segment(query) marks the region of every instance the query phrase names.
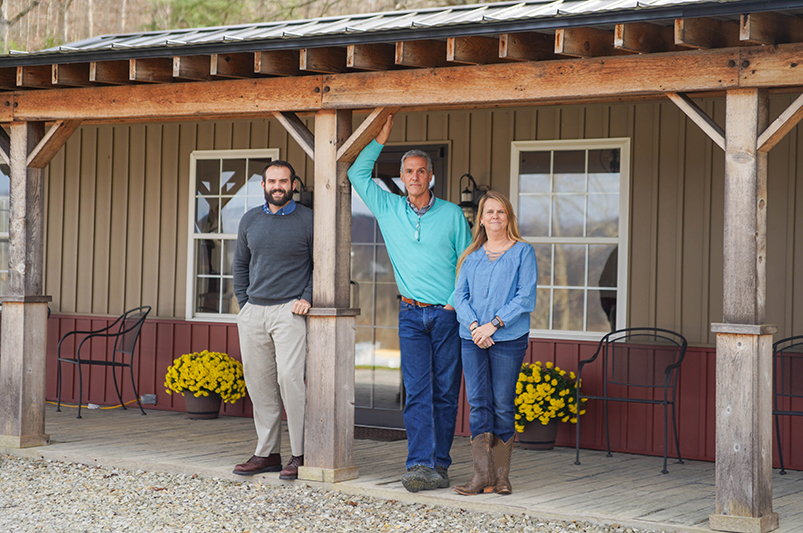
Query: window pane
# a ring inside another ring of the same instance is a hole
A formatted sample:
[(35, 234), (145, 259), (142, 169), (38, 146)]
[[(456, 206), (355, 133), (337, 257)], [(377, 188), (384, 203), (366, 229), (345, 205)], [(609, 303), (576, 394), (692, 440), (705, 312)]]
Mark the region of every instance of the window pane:
[(2, 238), (0, 241), (0, 294), (7, 294), (8, 272), (9, 250), (8, 238)]
[(559, 237), (579, 237), (583, 236), (585, 208), (585, 195), (563, 195), (561, 196), (555, 196), (553, 202), (553, 214), (552, 218), (553, 226), (553, 231), (552, 236)]
[(247, 195), (264, 197), (263, 191), (261, 186), (262, 176), (262, 171), (264, 168), (271, 160), (270, 158), (257, 158), (248, 160), (247, 175)]
[(582, 331), (583, 327), (584, 309), (583, 311), (584, 299), (584, 290), (554, 289), (553, 296), (553, 320), (552, 329)]
[(233, 279), (224, 278), (222, 281), (222, 285), (223, 291), (221, 305), (222, 307), (221, 312), (226, 313), (237, 314), (240, 309), (238, 301), (234, 294), (233, 283)]
[(543, 289), (539, 288), (537, 291), (537, 297), (535, 310), (531, 315), (530, 325), (531, 329), (549, 329), (550, 292), (550, 289)]
[(221, 200), (223, 206), (221, 211), (222, 233), (235, 234), (238, 232), (239, 223), (245, 212), (246, 205), (244, 197), (225, 198), (224, 196)]
[(555, 244), (554, 277), (554, 284), (557, 286), (570, 286), (581, 287), (585, 286), (585, 263), (586, 245), (575, 245)]
[(222, 240), (221, 243), (223, 247), (224, 252), (223, 256), (222, 275), (233, 275), (233, 261), (236, 249), (237, 240)]
[[(355, 281), (373, 281), (373, 246), (369, 245), (361, 245), (353, 244), (351, 248), (351, 279)], [(361, 300), (365, 297), (361, 294)]]
[(222, 240), (201, 239), (196, 241), (196, 271), (198, 275), (216, 275), (220, 273), (221, 263), (221, 252)]
[(558, 151), (554, 152), (554, 192), (585, 192), (585, 151), (580, 150), (576, 151)]
[(594, 237), (614, 237), (618, 236), (619, 213), (619, 198), (618, 194), (588, 194), (588, 223), (587, 235)]
[(381, 282), (386, 282), (395, 283), (395, 278), (392, 266), (387, 251), (386, 246), (382, 245), (377, 245), (376, 250), (376, 281)]
[(219, 194), (220, 174), (220, 165), (221, 163), (219, 159), (214, 159), (210, 160), (196, 160), (196, 195), (213, 195), (217, 196)]
[(524, 152), (520, 154), (519, 177), (519, 192), (532, 192), (547, 193), (551, 192), (551, 175), (550, 171), (551, 161), (551, 152), (547, 151), (541, 151), (539, 152)]
[(218, 214), (219, 198), (199, 197), (196, 200), (196, 224), (195, 233), (216, 233), (218, 228)]
[(220, 313), (220, 297), (219, 293), (220, 283), (220, 278), (198, 278), (196, 285), (196, 312)]
[(360, 314), (356, 318), (356, 324), (358, 325), (373, 326), (374, 292), (374, 283), (363, 281), (357, 283), (359, 294), (359, 303)]
[(10, 196), (10, 167), (6, 164), (0, 164), (0, 196)]
[(614, 245), (591, 245), (589, 248), (589, 286), (610, 287), (617, 287), (617, 278), (618, 266), (617, 262), (618, 246)]
[(352, 230), (351, 239), (352, 243), (374, 243), (374, 225), (375, 218), (366, 205), (359, 197), (355, 190), (352, 188)]
[(358, 407), (370, 408), (373, 382), (373, 356), (374, 348), (372, 340), (372, 332), (370, 328), (356, 327), (355, 365), (355, 405)]
[(587, 326), (587, 331), (612, 331), (615, 329), (616, 317), (616, 291), (606, 291), (588, 290), (588, 303)]
[(620, 170), (620, 151), (617, 147), (616, 149), (607, 149), (589, 150), (588, 155), (588, 174), (618, 174)]
[(538, 286), (547, 286), (552, 284), (552, 245), (546, 244), (537, 244), (533, 246), (535, 252), (538, 271)]
[(549, 236), (549, 196), (536, 196), (522, 195), (519, 199), (519, 209), (517, 214), (521, 233), (527, 236)]
[(398, 290), (395, 284), (387, 283), (377, 283), (375, 286), (376, 293), (375, 306), (375, 326), (385, 326), (394, 327), (398, 326), (399, 303)]
[(10, 201), (8, 195), (0, 195), (0, 232), (5, 233), (9, 233), (10, 207)]
[(222, 161), (221, 182), (220, 194), (227, 195), (235, 195), (242, 191), (245, 187), (246, 181), (246, 161), (243, 159), (225, 159)]

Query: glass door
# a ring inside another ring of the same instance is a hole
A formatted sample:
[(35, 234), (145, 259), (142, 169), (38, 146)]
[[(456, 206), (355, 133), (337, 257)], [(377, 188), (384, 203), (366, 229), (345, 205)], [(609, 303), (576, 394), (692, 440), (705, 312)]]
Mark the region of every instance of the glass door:
[[(357, 318), (355, 360), (355, 424), (363, 426), (403, 429), (404, 390), (401, 376), (398, 325), (399, 296), (392, 267), (381, 232), (373, 215), (356, 193), (352, 191), (352, 216), (351, 277), (354, 291), (359, 294), (361, 313)], [(433, 160), (434, 177), (431, 185), (437, 198), (444, 198), (447, 145), (397, 145), (385, 147), (374, 168), (374, 180), (382, 188), (395, 194), (404, 195), (404, 186), (399, 177), (401, 156), (409, 149), (416, 148), (426, 151)]]

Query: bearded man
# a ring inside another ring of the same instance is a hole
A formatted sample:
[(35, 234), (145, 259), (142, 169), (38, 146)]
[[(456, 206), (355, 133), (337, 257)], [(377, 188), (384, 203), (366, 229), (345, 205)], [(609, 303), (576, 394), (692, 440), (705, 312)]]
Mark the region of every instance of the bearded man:
[[(297, 479), (299, 465), (303, 467), (305, 401), (306, 315), (312, 305), (313, 215), (311, 210), (295, 203), (292, 197), (295, 184), (295, 174), (291, 164), (276, 159), (265, 167), (261, 184), (265, 193), (266, 203), (247, 212), (241, 220), (233, 263), (234, 291), (241, 308), (237, 320), (242, 360), (246, 384), (253, 406), (253, 415), (258, 441), (254, 455), (246, 462), (235, 466), (233, 474), (246, 475), (280, 471), (280, 479)], [(283, 405), (286, 413), (292, 456), (283, 470), (280, 453), (281, 443), (281, 418)]]

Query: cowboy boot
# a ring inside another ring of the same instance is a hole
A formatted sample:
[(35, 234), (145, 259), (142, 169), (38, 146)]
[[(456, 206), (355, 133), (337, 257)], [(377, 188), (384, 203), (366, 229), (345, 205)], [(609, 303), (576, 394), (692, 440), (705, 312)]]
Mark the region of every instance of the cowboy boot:
[(485, 433), (471, 439), (474, 474), (472, 478), (466, 485), (452, 487), (455, 491), (462, 495), (473, 495), (482, 492), (492, 492), (494, 488), (495, 474), (492, 449), (494, 435), (490, 433)]
[(510, 465), (514, 436), (511, 436), (507, 442), (502, 441), (498, 436), (494, 436), (493, 446), (492, 450), (495, 469), (495, 475), (496, 479), (495, 486), (495, 492), (499, 494), (512, 494), (512, 487), (509, 479)]

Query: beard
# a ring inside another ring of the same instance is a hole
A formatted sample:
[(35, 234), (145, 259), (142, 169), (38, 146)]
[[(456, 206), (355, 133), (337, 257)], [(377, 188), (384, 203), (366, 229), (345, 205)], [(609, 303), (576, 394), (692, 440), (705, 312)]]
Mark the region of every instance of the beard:
[[(287, 191), (283, 189), (273, 189), (270, 191), (266, 191), (265, 195), (266, 201), (270, 204), (281, 207), (288, 203), (292, 199), (293, 191)], [(273, 194), (278, 192), (282, 193), (282, 196), (278, 197), (278, 199), (273, 196)]]

